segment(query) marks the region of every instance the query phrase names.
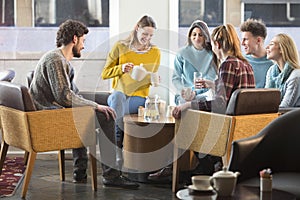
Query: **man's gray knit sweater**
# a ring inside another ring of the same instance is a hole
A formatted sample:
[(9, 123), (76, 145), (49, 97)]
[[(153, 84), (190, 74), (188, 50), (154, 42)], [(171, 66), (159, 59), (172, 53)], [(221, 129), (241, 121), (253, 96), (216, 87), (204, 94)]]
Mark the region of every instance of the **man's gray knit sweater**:
[(53, 109), (73, 107), (84, 106), (91, 106), (95, 108), (97, 107), (97, 103), (83, 98), (77, 94), (78, 90), (74, 83), (71, 84), (71, 80), (70, 79), (72, 71), (73, 70), (71, 64), (65, 58), (62, 53), (60, 49), (56, 49), (46, 53), (39, 61), (37, 65), (35, 70), (33, 79), (30, 88), (30, 93), (38, 110), (49, 109)]

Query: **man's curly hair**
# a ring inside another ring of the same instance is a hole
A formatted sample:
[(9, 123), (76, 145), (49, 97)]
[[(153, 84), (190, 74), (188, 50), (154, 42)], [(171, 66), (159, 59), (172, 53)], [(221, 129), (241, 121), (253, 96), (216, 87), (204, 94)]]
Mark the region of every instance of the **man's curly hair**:
[(75, 35), (78, 37), (80, 37), (89, 32), (88, 28), (82, 23), (82, 22), (70, 19), (64, 22), (59, 26), (59, 30), (57, 32), (56, 41), (56, 45), (57, 47), (61, 47), (62, 45), (66, 45), (73, 41), (73, 37)]
[(265, 39), (267, 35), (267, 30), (266, 26), (262, 20), (260, 19), (256, 19), (250, 18), (248, 19), (240, 25), (240, 30), (243, 32), (248, 32), (252, 33), (252, 35), (256, 37), (259, 36)]

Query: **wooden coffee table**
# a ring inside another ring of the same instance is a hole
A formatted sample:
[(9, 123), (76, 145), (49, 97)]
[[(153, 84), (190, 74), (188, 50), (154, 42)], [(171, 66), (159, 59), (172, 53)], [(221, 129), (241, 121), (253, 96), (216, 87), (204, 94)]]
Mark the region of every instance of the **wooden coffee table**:
[(124, 168), (129, 170), (143, 173), (155, 171), (164, 167), (171, 163), (173, 159), (173, 150), (174, 146), (173, 144), (174, 132), (175, 120), (173, 117), (167, 118), (161, 115), (159, 120), (149, 121), (143, 120), (145, 119), (135, 114), (133, 115), (126, 115), (124, 118), (124, 140), (123, 144)]

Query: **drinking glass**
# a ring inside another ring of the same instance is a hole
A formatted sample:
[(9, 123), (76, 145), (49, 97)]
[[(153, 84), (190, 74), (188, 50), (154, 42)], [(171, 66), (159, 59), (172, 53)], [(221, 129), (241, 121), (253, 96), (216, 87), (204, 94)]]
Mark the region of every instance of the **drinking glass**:
[(197, 84), (195, 83), (197, 83), (203, 79), (202, 73), (200, 72), (194, 72), (194, 85), (196, 89), (197, 87), (196, 86)]

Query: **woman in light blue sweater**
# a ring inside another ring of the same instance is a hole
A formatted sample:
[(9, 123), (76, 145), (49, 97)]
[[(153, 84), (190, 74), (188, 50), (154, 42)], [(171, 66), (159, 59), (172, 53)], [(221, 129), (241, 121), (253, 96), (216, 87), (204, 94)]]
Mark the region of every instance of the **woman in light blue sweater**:
[(280, 107), (300, 107), (300, 70), (299, 57), (296, 45), (292, 38), (286, 34), (278, 34), (272, 39), (270, 43), (267, 47), (267, 58), (272, 59), (275, 63), (270, 68), (267, 73), (266, 80), (265, 88), (276, 88), (280, 89), (281, 93), (281, 100)]
[[(175, 58), (174, 63), (174, 70), (172, 78), (172, 82), (176, 89), (175, 102), (177, 104), (180, 102), (190, 101), (200, 94), (207, 91), (207, 89), (199, 89), (194, 87), (194, 72), (201, 72), (204, 79), (214, 80), (217, 75), (216, 70), (216, 66), (213, 58), (213, 54), (211, 45), (210, 36), (206, 23), (199, 20), (195, 20), (192, 24), (189, 29), (188, 34), (188, 38), (187, 45), (180, 49)], [(184, 88), (192, 88), (192, 95), (186, 96), (182, 95)]]

